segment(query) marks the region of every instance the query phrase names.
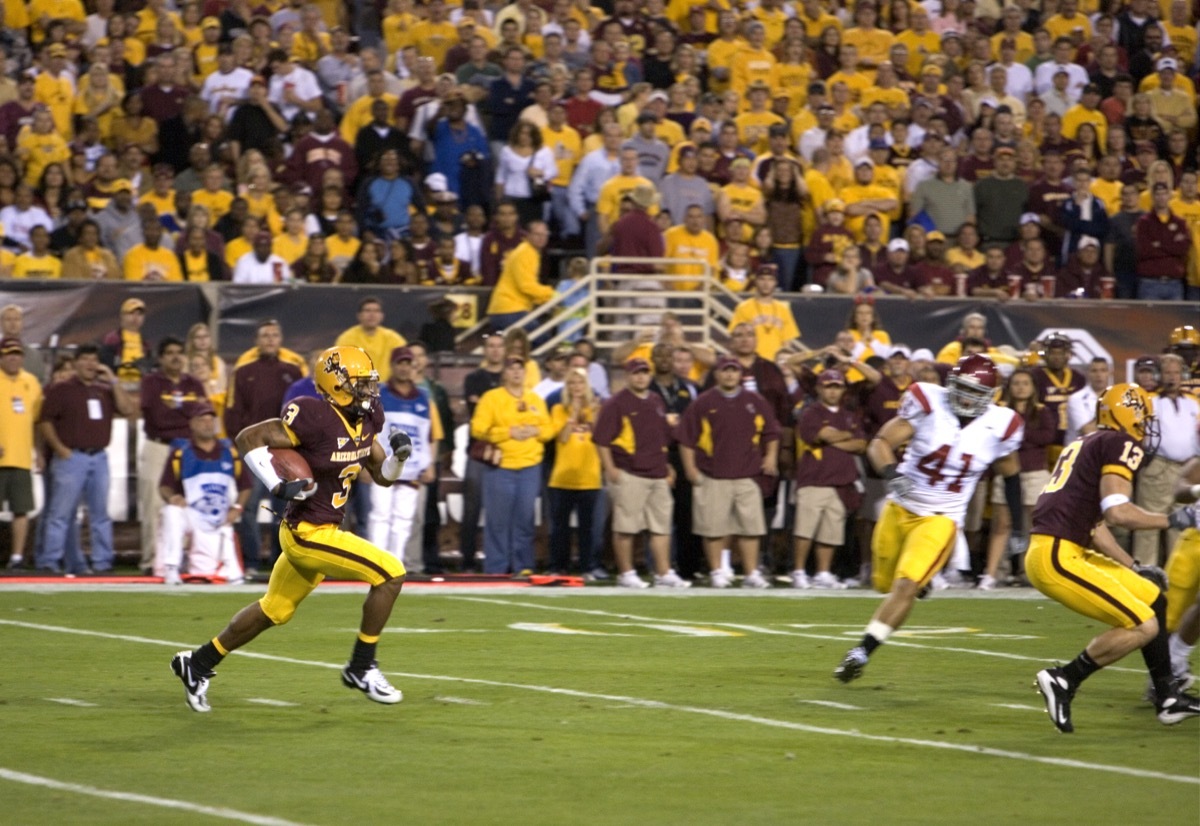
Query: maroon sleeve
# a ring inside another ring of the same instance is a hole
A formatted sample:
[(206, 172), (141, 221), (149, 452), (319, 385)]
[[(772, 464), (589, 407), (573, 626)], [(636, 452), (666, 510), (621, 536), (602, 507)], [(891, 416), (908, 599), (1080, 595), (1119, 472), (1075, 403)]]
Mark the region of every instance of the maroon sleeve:
[(619, 430), (620, 413), (619, 408), (620, 393), (611, 398), (602, 405), (592, 432), (593, 443), (600, 447), (610, 447)]
[(39, 422), (47, 422), (54, 425), (61, 415), (62, 383), (56, 382), (46, 388), (39, 417)]
[(699, 402), (703, 394), (686, 409), (680, 419), (676, 432), (676, 441), (682, 446), (695, 449), (697, 443), (699, 431), (699, 421), (701, 417)]
[(182, 448), (173, 449), (167, 462), (165, 463), (163, 471), (159, 481), (159, 486), (169, 488), (173, 494), (183, 495), (182, 481), (175, 472), (175, 465), (181, 460)]
[(780, 424), (778, 419), (771, 406), (766, 399), (760, 397), (759, 406), (763, 413), (765, 418), (762, 440), (764, 443), (770, 441), (779, 441), (781, 436)]
[(818, 403), (814, 403), (805, 406), (800, 412), (797, 420), (796, 429), (798, 438), (806, 444), (813, 445), (818, 443), (818, 435), (825, 423), (823, 413), (826, 409)]

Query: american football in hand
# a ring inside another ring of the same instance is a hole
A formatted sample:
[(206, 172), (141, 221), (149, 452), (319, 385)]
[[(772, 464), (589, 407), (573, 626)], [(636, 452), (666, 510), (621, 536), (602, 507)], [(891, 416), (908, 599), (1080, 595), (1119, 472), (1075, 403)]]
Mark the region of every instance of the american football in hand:
[(307, 461), (294, 449), (286, 448), (269, 448), (273, 468), (284, 482), (302, 479), (313, 479), (313, 473)]

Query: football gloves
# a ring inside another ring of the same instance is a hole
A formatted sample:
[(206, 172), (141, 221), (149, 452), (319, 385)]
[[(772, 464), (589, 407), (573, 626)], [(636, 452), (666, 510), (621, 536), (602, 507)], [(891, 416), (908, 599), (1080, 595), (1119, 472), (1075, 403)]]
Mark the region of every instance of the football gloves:
[(905, 476), (898, 474), (896, 470), (896, 463), (886, 467), (882, 470), (881, 474), (886, 481), (886, 486), (888, 493), (897, 498), (903, 498), (909, 493), (913, 486), (912, 480)]
[(304, 501), (311, 497), (316, 491), (316, 486), (311, 478), (300, 479), (282, 482), (272, 493), (279, 498), (295, 501)]
[(1161, 567), (1154, 565), (1143, 565), (1136, 562), (1133, 566), (1133, 572), (1155, 584), (1160, 590), (1165, 592), (1168, 588), (1168, 581), (1166, 573)]
[(1172, 529), (1179, 530), (1185, 530), (1189, 528), (1200, 528), (1200, 504), (1194, 504), (1178, 509), (1168, 515), (1169, 524)]
[(396, 430), (389, 436), (389, 444), (393, 454), (399, 461), (404, 462), (410, 457), (413, 449), (411, 438), (404, 431)]

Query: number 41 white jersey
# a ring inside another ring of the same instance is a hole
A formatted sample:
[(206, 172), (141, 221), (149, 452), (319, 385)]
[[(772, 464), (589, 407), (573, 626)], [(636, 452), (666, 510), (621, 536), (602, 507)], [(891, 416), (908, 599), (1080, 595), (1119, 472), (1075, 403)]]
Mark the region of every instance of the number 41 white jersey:
[(913, 482), (910, 491), (897, 502), (910, 511), (921, 516), (946, 515), (961, 526), (969, 503), (979, 480), (993, 462), (1018, 450), (1023, 438), (1023, 419), (1014, 410), (990, 404), (985, 412), (963, 427), (950, 406), (948, 388), (928, 383), (913, 383), (902, 397), (897, 415), (914, 427), (914, 434), (897, 471)]

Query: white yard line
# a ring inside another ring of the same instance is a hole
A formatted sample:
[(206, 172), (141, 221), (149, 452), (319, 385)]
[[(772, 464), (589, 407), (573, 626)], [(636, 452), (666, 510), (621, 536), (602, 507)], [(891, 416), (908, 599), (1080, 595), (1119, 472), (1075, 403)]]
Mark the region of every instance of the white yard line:
[(97, 704), (70, 698), (45, 698), (47, 701), (70, 706), (76, 707), (91, 708), (98, 707)]
[[(634, 697), (596, 693), (558, 687), (443, 675), (388, 671), (388, 675), (402, 678), (527, 691), (588, 700), (600, 700), (644, 708), (706, 717), (755, 726), (871, 742), (910, 746), (1047, 765), (1200, 786), (1200, 777), (1175, 775), (1128, 766), (1104, 764), (995, 748), (972, 744), (870, 734), (858, 731), (818, 726), (710, 708), (674, 704)], [(183, 643), (65, 627), (0, 619), (0, 625), (171, 647), (186, 647)], [(233, 655), (262, 660), (340, 670), (343, 665), (240, 650)], [(283, 821), (260, 821), (275, 823)]]
[[(756, 633), (841, 642), (853, 642), (853, 638), (845, 635), (829, 635), (780, 630), (759, 626), (715, 621), (709, 622), (690, 619), (676, 619), (633, 615), (628, 613), (568, 607), (551, 602), (539, 603), (506, 599), (451, 595), (448, 599), (574, 613), (647, 623), (668, 623), (692, 625), (707, 625), (749, 631)], [(952, 646), (934, 645), (897, 640), (894, 636), (888, 640), (887, 646), (933, 650), (941, 652), (962, 653), (1028, 662), (1045, 663), (1051, 658), (1030, 656), (990, 650)], [(1108, 665), (1107, 671), (1144, 674), (1144, 669)]]
[(273, 707), (299, 707), (299, 704), (290, 702), (267, 698), (247, 698), (246, 702), (261, 705)]
[(799, 702), (841, 710), (858, 711), (866, 710), (862, 707), (833, 701), (813, 700), (799, 700)]
[(65, 782), (46, 777), (0, 768), (0, 779), (28, 785), (95, 797), (154, 806), (262, 826), (302, 826), (296, 822), (274, 817), (264, 816), (222, 807), (212, 807), (181, 800), (103, 789), (92, 786)]
[(1018, 710), (1041, 711), (1044, 711), (1044, 708), (1027, 704), (1007, 703), (993, 703), (989, 705), (996, 707)]
[(486, 706), (491, 703), (471, 699), (448, 696), (435, 696), (434, 699), (437, 702), (460, 705), (471, 706)]

